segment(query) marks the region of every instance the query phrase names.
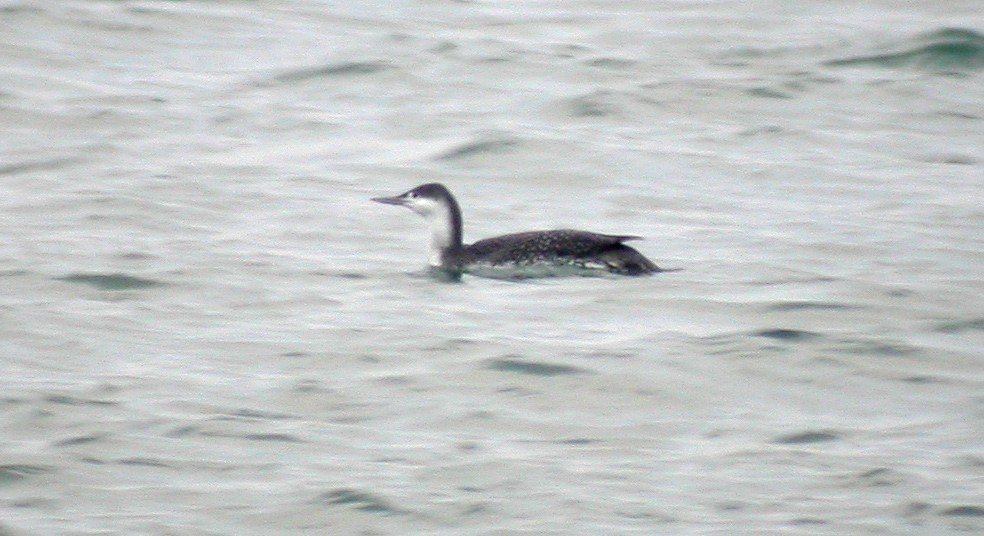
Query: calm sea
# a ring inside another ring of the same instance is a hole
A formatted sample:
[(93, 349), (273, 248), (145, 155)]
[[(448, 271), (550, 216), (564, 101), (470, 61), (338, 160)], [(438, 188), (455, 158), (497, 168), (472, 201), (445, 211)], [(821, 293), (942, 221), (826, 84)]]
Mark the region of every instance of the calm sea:
[[(984, 534), (984, 8), (978, 0), (925, 2), (631, 1), (11, 1), (0, 6), (0, 535), (413, 535), (901, 535)], [(515, 282), (467, 277), (455, 285), (426, 277), (425, 223), (410, 212), (369, 202), (435, 180), (452, 188), (464, 208), (466, 241), (528, 229), (571, 228), (646, 236), (636, 247), (670, 272), (647, 278), (562, 278)]]

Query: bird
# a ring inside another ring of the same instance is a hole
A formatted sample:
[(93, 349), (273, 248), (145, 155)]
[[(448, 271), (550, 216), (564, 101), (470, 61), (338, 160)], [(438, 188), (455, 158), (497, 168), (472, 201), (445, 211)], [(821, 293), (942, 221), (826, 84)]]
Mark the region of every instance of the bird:
[(627, 241), (642, 239), (638, 236), (603, 234), (579, 230), (565, 229), (520, 232), (480, 240), (469, 245), (463, 243), (463, 222), (460, 206), (448, 188), (439, 183), (426, 183), (396, 196), (371, 198), (374, 202), (405, 207), (422, 216), (428, 221), (430, 232), (428, 256), (429, 267), (434, 271), (456, 277), (466, 273), (483, 276), (513, 279), (567, 275), (599, 275), (612, 274), (634, 276), (653, 274), (664, 271), (635, 249), (623, 243)]

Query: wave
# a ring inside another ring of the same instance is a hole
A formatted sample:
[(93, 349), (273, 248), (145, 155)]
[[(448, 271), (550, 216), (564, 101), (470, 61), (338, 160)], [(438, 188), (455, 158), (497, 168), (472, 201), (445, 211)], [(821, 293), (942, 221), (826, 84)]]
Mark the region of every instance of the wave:
[(926, 33), (896, 44), (889, 50), (872, 54), (854, 56), (827, 61), (824, 65), (835, 66), (868, 66), (892, 68), (910, 68), (954, 72), (977, 70), (984, 68), (984, 35), (968, 29), (954, 28), (945, 28), (940, 30)]

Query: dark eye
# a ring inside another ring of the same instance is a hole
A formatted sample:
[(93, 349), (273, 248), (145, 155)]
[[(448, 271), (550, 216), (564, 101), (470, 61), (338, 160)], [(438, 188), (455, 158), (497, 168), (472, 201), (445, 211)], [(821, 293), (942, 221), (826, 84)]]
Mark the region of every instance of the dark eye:
[(417, 194), (414, 192), (409, 192), (407, 195), (407, 197), (412, 199), (417, 197)]

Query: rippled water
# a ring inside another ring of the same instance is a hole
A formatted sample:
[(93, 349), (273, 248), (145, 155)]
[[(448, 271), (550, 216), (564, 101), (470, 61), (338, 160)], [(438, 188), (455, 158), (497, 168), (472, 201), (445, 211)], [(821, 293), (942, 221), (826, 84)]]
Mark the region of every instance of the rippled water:
[[(770, 2), (14, 2), (0, 7), (0, 365), (0, 534), (979, 534), (984, 527), (984, 89), (984, 12), (977, 2), (827, 2), (811, 5)], [(571, 227), (648, 237), (634, 246), (671, 272), (645, 278), (564, 278), (514, 282), (468, 277), (455, 285), (426, 277), (424, 224), (413, 214), (369, 202), (431, 180), (448, 184), (464, 207), (467, 241), (527, 229)]]

